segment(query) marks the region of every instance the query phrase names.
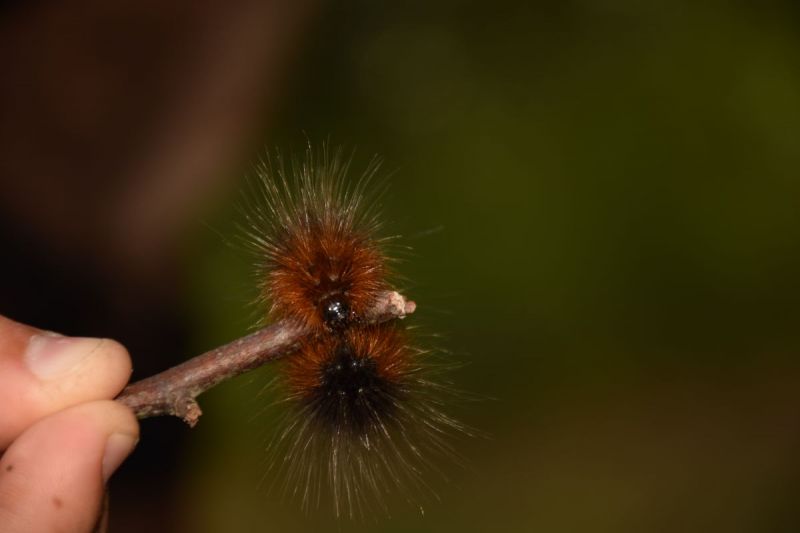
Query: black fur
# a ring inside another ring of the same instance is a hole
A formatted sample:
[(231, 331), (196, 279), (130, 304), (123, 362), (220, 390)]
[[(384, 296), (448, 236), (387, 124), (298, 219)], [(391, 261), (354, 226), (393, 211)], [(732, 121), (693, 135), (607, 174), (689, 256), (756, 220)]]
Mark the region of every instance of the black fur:
[(396, 403), (399, 393), (398, 386), (380, 376), (375, 361), (368, 357), (357, 357), (344, 341), (337, 349), (336, 355), (322, 370), (320, 385), (309, 399), (311, 410), (317, 422), (331, 430), (347, 432), (356, 435), (363, 435), (393, 418)]

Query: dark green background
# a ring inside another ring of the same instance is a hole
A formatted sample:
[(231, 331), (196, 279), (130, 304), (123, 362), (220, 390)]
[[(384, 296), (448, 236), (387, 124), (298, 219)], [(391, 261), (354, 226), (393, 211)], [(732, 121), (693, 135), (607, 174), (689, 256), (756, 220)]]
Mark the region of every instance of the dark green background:
[[(265, 143), (288, 152), (302, 151), (305, 137), (357, 146), (356, 169), (376, 153), (384, 155), (390, 188), (383, 200), (387, 232), (402, 234), (415, 253), (400, 268), (421, 311), (408, 320), (442, 336), (438, 341), (467, 365), (453, 376), (462, 388), (483, 399), (454, 407), (454, 412), (488, 436), (459, 442), (468, 467), (443, 465), (452, 481), (434, 483), (442, 501), (426, 501), (424, 517), (408, 506), (394, 505), (391, 519), (335, 523), (327, 508), (307, 516), (294, 504), (257, 489), (265, 443), (278, 408), (257, 416), (269, 400), (253, 399), (271, 370), (225, 384), (202, 399), (206, 414), (190, 440), (191, 456), (185, 467), (184, 503), (192, 531), (347, 531), (736, 532), (797, 531), (800, 527), (800, 415), (799, 312), (800, 11), (793, 2), (619, 2), (349, 2), (327, 6), (313, 27), (277, 121), (265, 131)], [(186, 260), (195, 276), (186, 306), (193, 312), (198, 351), (234, 338), (252, 325), (253, 309), (241, 305), (253, 295), (246, 263), (200, 223)], [(229, 204), (208, 215), (211, 226), (229, 232)]]

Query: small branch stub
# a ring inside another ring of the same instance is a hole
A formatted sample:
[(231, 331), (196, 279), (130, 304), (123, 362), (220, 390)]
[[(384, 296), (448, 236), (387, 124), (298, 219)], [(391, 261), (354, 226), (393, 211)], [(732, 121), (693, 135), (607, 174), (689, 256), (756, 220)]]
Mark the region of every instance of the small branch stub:
[[(193, 428), (202, 413), (195, 397), (221, 382), (247, 372), (291, 353), (309, 332), (293, 322), (282, 320), (196, 357), (160, 373), (132, 384), (125, 388), (115, 400), (131, 408), (139, 419), (163, 415), (177, 416)], [(395, 319), (401, 319), (415, 311), (417, 305), (394, 290), (383, 293), (365, 317), (366, 323), (380, 323)]]

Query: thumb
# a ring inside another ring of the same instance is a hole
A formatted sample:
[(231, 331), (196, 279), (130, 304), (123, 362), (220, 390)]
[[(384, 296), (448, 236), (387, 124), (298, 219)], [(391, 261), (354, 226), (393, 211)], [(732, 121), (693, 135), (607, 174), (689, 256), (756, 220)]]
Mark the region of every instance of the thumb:
[(129, 356), (125, 348), (115, 341), (106, 339), (66, 337), (43, 331), (15, 322), (0, 316), (0, 404), (3, 408), (0, 412), (0, 451), (4, 448), (36, 420), (67, 407), (94, 400), (113, 398), (124, 386), (130, 377), (131, 365)]

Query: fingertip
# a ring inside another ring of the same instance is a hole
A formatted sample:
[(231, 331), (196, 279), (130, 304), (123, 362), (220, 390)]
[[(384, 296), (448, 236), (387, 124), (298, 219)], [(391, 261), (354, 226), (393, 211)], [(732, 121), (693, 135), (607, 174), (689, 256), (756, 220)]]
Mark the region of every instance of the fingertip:
[(112, 398), (118, 394), (129, 380), (132, 369), (131, 359), (126, 348), (116, 341), (105, 338), (68, 337), (31, 328), (3, 318), (0, 322), (0, 337), (5, 333), (6, 338), (0, 338), (0, 343), (6, 350), (0, 354), (0, 400), (9, 408), (0, 414), (0, 449), (38, 419), (67, 407), (91, 401)]
[(103, 482), (107, 482), (111, 476), (128, 456), (132, 453), (138, 443), (139, 437), (139, 426), (138, 421), (133, 412), (127, 407), (115, 401), (106, 400), (89, 403), (85, 408), (87, 412), (85, 416), (91, 416), (98, 431), (106, 435), (104, 450), (101, 465), (101, 470)]
[(79, 382), (85, 379), (97, 385), (94, 399), (106, 399), (115, 397), (129, 381), (132, 371), (132, 363), (128, 350), (121, 344), (115, 340), (108, 338), (103, 338), (85, 360), (83, 365), (78, 371), (79, 377), (74, 381)]
[(117, 433), (126, 434), (138, 440), (139, 436), (139, 423), (133, 411), (128, 407), (116, 401), (110, 400), (99, 400), (79, 406), (73, 409), (83, 408), (90, 412), (93, 417), (95, 422), (106, 434), (111, 435)]
[(76, 337), (68, 337), (48, 332), (40, 332), (30, 337), (22, 359), (30, 372), (40, 380), (44, 386), (57, 387), (64, 390), (87, 380), (96, 380), (114, 393), (119, 391), (130, 376), (131, 370), (131, 360), (126, 348), (116, 341), (106, 338)]

